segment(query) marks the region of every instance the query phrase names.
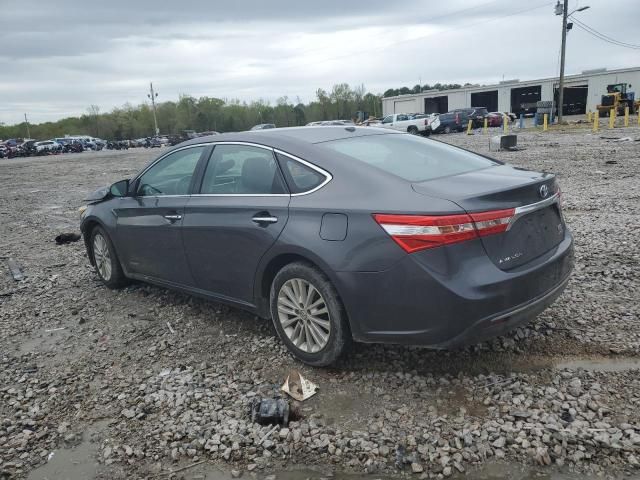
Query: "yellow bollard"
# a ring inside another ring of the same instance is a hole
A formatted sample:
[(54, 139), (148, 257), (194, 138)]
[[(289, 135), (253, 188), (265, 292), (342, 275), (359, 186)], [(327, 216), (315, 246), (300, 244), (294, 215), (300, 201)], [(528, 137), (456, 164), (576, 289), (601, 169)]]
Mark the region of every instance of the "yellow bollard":
[(487, 134), (488, 130), (488, 120), (485, 116), (484, 120), (483, 131), (484, 134)]
[(627, 127), (629, 126), (629, 106), (627, 106), (626, 108), (625, 106), (624, 119), (624, 126)]
[(543, 131), (547, 131), (548, 129), (548, 114), (545, 113), (543, 119)]
[(506, 134), (508, 134), (509, 130), (509, 118), (507, 115), (503, 115), (503, 132)]
[(609, 128), (612, 129), (614, 128), (615, 124), (615, 120), (616, 114), (615, 109), (611, 109), (609, 113)]
[(587, 119), (590, 124), (592, 121), (592, 112), (589, 110), (587, 114)]
[(467, 135), (470, 135), (471, 133), (473, 123), (474, 122), (470, 119), (468, 123), (467, 131)]
[(593, 123), (593, 131), (596, 132), (598, 131), (599, 125), (599, 111), (595, 111), (597, 112), (594, 112)]

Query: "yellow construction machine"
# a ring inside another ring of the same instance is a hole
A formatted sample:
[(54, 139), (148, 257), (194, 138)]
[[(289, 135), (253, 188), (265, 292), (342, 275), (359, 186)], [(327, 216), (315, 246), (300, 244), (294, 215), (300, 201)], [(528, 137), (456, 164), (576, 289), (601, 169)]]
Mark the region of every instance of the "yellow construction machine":
[(623, 115), (626, 107), (629, 107), (629, 113), (632, 114), (640, 109), (640, 100), (636, 101), (634, 92), (628, 90), (626, 86), (632, 86), (625, 83), (607, 85), (607, 94), (603, 95), (601, 99), (601, 103), (596, 107), (601, 117), (602, 116), (608, 116), (612, 108), (617, 115)]

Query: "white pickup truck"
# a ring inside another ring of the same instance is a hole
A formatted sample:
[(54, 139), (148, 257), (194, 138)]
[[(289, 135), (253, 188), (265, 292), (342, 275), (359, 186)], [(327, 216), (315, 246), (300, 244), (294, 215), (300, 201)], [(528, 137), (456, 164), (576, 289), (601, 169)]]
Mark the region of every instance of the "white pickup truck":
[(431, 120), (423, 115), (418, 115), (423, 118), (417, 118), (413, 115), (407, 114), (394, 114), (392, 115), (385, 116), (380, 124), (376, 125), (384, 128), (388, 128), (404, 132), (415, 134), (428, 134), (429, 120)]

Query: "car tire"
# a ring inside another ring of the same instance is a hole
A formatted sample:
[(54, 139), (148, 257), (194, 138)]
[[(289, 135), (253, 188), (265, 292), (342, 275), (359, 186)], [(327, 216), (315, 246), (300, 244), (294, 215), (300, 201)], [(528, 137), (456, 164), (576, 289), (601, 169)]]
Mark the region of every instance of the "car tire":
[(448, 126), (445, 126), (443, 131), (444, 131), (445, 134), (448, 134), (452, 132), (451, 127), (447, 125)]
[(108, 287), (114, 289), (121, 288), (127, 284), (128, 280), (124, 274), (112, 242), (102, 227), (98, 226), (91, 231), (90, 242), (92, 259), (97, 274), (104, 284)]
[(417, 127), (415, 126), (409, 126), (407, 130), (408, 133), (410, 134), (417, 135), (419, 132)]
[(319, 367), (327, 366), (333, 363), (348, 350), (352, 340), (345, 312), (339, 297), (334, 287), (326, 276), (316, 268), (306, 263), (296, 262), (285, 266), (276, 275), (270, 288), (270, 305), (272, 320), (281, 340), (296, 358), (309, 365)]

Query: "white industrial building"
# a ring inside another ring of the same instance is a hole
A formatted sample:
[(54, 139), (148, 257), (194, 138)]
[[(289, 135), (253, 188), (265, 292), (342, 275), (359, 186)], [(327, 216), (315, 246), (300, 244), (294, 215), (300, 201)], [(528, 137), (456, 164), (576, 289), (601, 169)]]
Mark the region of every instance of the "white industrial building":
[[(384, 116), (396, 113), (442, 113), (460, 108), (485, 107), (490, 111), (512, 112), (517, 114), (535, 111), (535, 103), (540, 100), (550, 100), (557, 101), (558, 77), (524, 81), (514, 80), (506, 80), (494, 85), (466, 87), (453, 90), (431, 90), (416, 94), (410, 94), (383, 98), (383, 112)], [(603, 94), (607, 93), (607, 85), (622, 83), (628, 84), (628, 90), (636, 92), (636, 100), (640, 95), (640, 67), (612, 70), (600, 69), (584, 71), (580, 74), (565, 76), (565, 90), (564, 95), (565, 113), (582, 113), (595, 110)]]

